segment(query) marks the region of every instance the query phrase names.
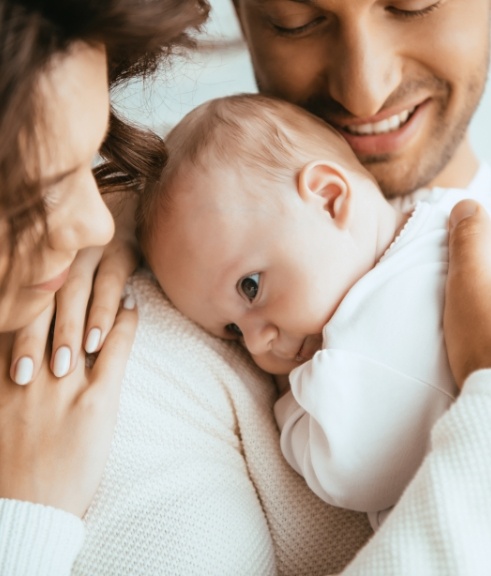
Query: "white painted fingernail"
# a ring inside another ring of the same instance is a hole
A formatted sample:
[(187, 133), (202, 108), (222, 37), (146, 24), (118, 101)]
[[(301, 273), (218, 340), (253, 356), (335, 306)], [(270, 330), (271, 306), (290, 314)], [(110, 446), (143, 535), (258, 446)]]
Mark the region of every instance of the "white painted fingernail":
[(85, 346), (85, 350), (87, 353), (91, 353), (95, 352), (98, 348), (100, 343), (102, 334), (100, 328), (92, 328), (89, 333), (86, 340)]
[(16, 384), (21, 385), (26, 385), (32, 380), (33, 376), (34, 367), (33, 360), (29, 357), (23, 357), (18, 360), (15, 371), (14, 380)]
[(71, 353), (70, 348), (66, 346), (61, 346), (57, 351), (54, 358), (53, 372), (57, 377), (61, 377), (65, 376), (68, 372), (70, 368), (71, 358)]
[(124, 298), (123, 303), (123, 308), (127, 310), (131, 310), (135, 309), (136, 305), (136, 302), (132, 294), (129, 294)]

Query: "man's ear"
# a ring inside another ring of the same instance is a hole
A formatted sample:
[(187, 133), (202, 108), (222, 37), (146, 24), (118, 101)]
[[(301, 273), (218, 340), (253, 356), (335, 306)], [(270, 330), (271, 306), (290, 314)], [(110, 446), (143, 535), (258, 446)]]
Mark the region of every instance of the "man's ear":
[(313, 203), (324, 210), (328, 211), (335, 224), (341, 228), (345, 228), (348, 223), (349, 215), (351, 207), (351, 191), (348, 179), (343, 169), (336, 164), (325, 160), (317, 160), (309, 163), (301, 169), (298, 179), (298, 192), (303, 201)]

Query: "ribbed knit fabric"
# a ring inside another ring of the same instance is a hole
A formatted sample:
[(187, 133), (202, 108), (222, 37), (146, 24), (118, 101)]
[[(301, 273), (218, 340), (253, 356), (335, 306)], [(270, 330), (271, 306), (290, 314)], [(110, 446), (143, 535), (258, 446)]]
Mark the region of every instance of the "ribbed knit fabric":
[(83, 526), (79, 519), (69, 513), (39, 504), (10, 500), (0, 500), (0, 575), (5, 576), (53, 576), (69, 574), (75, 556), (81, 547), (84, 536)]
[(284, 461), (279, 448), (279, 437), (272, 411), (276, 391), (270, 379), (257, 369), (240, 347), (207, 335), (172, 308), (148, 274), (141, 273), (132, 280), (139, 311), (139, 327), (124, 381), (114, 442), (102, 484), (85, 519), (87, 530), (85, 545), (75, 564), (74, 574), (90, 576), (152, 575), (249, 576), (274, 574), (314, 576), (341, 570), (372, 532), (364, 516), (329, 507), (312, 494), (303, 481)]

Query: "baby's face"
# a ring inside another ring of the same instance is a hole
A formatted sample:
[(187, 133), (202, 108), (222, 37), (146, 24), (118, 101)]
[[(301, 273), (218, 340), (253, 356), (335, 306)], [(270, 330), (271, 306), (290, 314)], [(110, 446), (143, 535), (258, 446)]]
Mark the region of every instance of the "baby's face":
[(348, 290), (359, 276), (358, 255), (350, 234), (333, 224), (330, 214), (314, 203), (307, 202), (300, 198), (293, 184), (270, 183), (269, 188), (252, 176), (247, 183), (251, 190), (246, 190), (244, 179), (230, 171), (214, 175), (187, 175), (174, 184), (181, 190), (175, 193), (175, 207), (170, 218), (159, 226), (150, 250), (149, 261), (165, 292), (179, 310), (214, 335), (224, 338), (239, 340), (247, 349), (260, 367), (274, 374), (285, 374), (312, 357), (321, 345), (323, 328)]

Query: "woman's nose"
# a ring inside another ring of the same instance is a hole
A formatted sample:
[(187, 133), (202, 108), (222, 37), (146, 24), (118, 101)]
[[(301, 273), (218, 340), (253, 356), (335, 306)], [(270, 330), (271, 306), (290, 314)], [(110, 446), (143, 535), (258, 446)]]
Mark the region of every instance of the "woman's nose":
[(51, 248), (77, 251), (87, 247), (102, 246), (107, 244), (112, 238), (114, 234), (114, 221), (112, 216), (101, 196), (92, 173), (89, 174), (77, 187), (62, 213), (62, 218), (54, 219), (55, 223), (52, 227), (48, 220), (49, 239)]

